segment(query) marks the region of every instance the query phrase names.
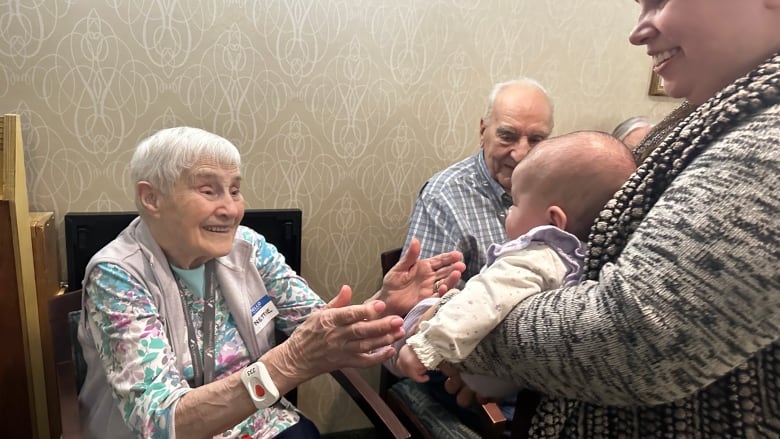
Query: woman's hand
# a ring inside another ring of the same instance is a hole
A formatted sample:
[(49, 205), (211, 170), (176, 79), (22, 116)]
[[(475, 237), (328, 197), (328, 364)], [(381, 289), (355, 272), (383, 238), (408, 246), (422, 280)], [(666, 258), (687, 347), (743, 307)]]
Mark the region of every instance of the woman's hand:
[(456, 396), (456, 401), (460, 407), (468, 407), (477, 399), (479, 399), (475, 392), (468, 387), (461, 378), (458, 370), (445, 362), (444, 362), (439, 365), (439, 370), (448, 376), (448, 377), (444, 384), (445, 390), (449, 393)]
[(458, 282), (462, 273), (466, 268), (462, 260), (462, 254), (457, 251), (445, 253), (426, 259), (418, 261), (420, 253), (420, 242), (416, 239), (412, 239), (406, 253), (401, 258), (397, 264), (385, 275), (381, 291), (372, 298), (384, 301), (387, 305), (386, 313), (391, 314), (404, 315), (421, 300), (434, 295), (440, 296), (446, 293), (448, 289), (454, 287)]
[(282, 386), (273, 372), (277, 372), (283, 379), (290, 380), (291, 388), (320, 374), (345, 367), (366, 367), (378, 364), (390, 358), (395, 352), (390, 345), (403, 336), (402, 319), (394, 315), (381, 317), (386, 307), (384, 303), (379, 301), (371, 301), (361, 305), (349, 305), (352, 293), (350, 287), (345, 285), (341, 289), (338, 295), (323, 309), (313, 313), (296, 329), (286, 341), (264, 355), (263, 360), (271, 373), (277, 386), (283, 393)]

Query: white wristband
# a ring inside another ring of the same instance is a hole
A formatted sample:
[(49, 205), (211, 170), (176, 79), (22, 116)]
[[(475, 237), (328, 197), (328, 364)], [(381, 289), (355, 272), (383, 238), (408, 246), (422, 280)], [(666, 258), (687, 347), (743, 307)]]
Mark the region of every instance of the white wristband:
[(266, 368), (260, 360), (244, 368), (241, 373), (241, 379), (250, 396), (255, 406), (259, 409), (264, 409), (273, 405), (279, 401), (280, 397), (279, 392), (272, 380)]

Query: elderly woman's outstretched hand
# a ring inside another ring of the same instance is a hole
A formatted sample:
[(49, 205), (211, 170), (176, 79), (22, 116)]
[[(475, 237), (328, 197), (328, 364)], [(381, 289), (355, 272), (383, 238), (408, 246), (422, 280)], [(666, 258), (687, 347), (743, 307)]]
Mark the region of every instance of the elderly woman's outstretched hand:
[(379, 317), (384, 313), (386, 305), (380, 301), (372, 301), (359, 305), (349, 305), (352, 293), (350, 287), (345, 285), (341, 289), (338, 295), (323, 309), (313, 313), (294, 331), (288, 340), (277, 348), (281, 351), (276, 366), (285, 376), (298, 378), (302, 382), (320, 374), (344, 367), (366, 367), (381, 363), (394, 355), (394, 349), (390, 345), (403, 336), (402, 319), (394, 315)]
[(412, 239), (406, 252), (395, 266), (385, 275), (381, 291), (372, 298), (384, 301), (387, 305), (386, 314), (404, 315), (421, 300), (435, 295), (440, 296), (447, 292), (447, 290), (456, 286), (466, 266), (462, 261), (462, 254), (456, 250), (418, 261), (421, 249), (418, 239)]

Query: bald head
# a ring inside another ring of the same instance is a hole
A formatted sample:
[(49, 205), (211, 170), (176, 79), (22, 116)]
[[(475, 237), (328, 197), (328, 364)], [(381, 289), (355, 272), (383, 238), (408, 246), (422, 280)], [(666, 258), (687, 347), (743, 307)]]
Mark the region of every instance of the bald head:
[(524, 197), (534, 197), (538, 202), (537, 206), (558, 206), (566, 215), (566, 230), (585, 241), (594, 220), (602, 208), (635, 170), (635, 165), (632, 155), (623, 143), (606, 133), (594, 131), (580, 131), (544, 140), (530, 151), (523, 161), (518, 164), (512, 175), (512, 190), (513, 201)]

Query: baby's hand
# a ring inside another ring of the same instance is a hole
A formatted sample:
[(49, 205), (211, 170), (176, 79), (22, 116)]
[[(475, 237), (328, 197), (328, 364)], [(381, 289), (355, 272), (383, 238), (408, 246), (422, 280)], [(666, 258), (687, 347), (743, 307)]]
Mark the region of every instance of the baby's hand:
[(421, 383), (427, 382), (429, 378), (426, 367), (421, 363), (414, 352), (409, 345), (404, 345), (399, 352), (396, 364), (397, 368), (406, 376), (416, 382)]

